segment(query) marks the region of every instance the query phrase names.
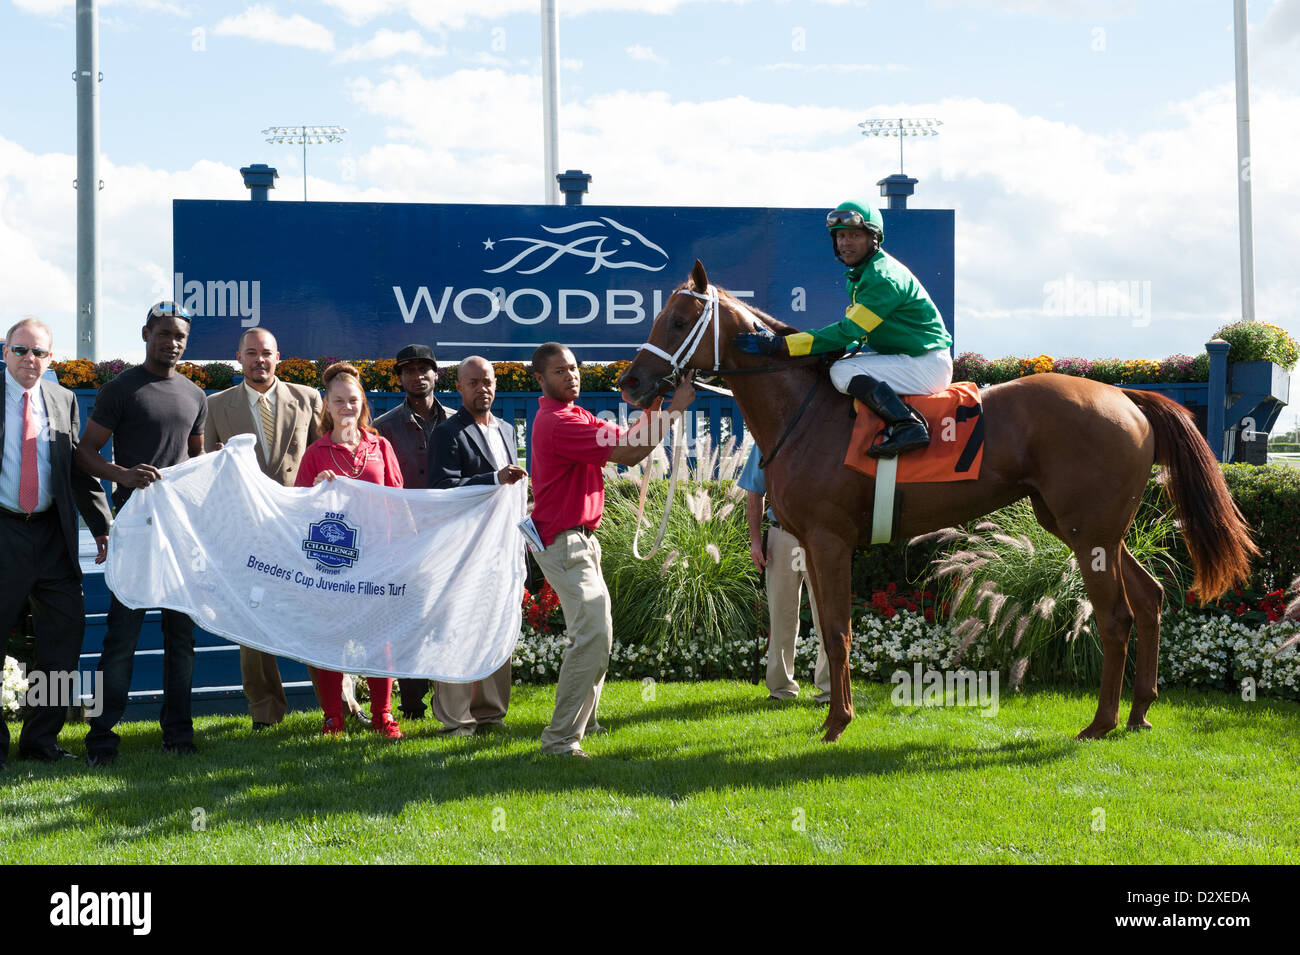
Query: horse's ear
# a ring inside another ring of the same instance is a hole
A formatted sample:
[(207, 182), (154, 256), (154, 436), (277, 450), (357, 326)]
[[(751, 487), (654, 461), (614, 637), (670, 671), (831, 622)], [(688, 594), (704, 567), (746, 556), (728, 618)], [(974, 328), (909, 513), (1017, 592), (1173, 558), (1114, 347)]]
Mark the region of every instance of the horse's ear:
[(694, 264), (691, 274), (691, 281), (696, 291), (703, 292), (708, 288), (709, 282), (704, 267), (698, 258)]

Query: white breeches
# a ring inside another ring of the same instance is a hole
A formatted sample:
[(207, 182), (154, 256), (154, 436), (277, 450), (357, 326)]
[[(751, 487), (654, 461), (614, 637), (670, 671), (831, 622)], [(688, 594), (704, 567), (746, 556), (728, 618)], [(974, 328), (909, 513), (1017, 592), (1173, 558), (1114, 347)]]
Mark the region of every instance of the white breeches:
[(848, 383), (857, 375), (869, 375), (887, 384), (899, 395), (933, 394), (949, 387), (952, 381), (953, 368), (948, 348), (939, 348), (914, 357), (900, 354), (888, 355), (864, 351), (837, 361), (830, 367), (830, 376), (835, 389), (846, 394)]

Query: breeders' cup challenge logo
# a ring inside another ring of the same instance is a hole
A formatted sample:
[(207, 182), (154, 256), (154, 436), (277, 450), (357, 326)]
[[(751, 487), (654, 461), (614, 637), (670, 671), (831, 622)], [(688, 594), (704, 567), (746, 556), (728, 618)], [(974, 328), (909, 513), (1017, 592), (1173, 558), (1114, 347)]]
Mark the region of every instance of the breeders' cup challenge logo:
[(302, 549), (307, 556), (316, 562), (320, 570), (329, 573), (338, 573), (344, 569), (353, 567), (360, 557), (358, 542), (359, 529), (346, 524), (342, 514), (327, 513), (323, 520), (310, 524), (307, 539), (302, 542)]

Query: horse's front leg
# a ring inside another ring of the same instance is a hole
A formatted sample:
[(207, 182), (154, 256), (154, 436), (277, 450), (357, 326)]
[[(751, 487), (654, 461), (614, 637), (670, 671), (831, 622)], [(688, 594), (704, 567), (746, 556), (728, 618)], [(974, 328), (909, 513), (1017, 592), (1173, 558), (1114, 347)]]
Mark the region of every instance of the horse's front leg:
[(809, 584), (815, 597), (821, 634), (829, 665), (831, 698), (827, 715), (821, 728), (825, 730), (823, 742), (836, 742), (854, 716), (850, 681), (849, 652), (851, 644), (851, 569), (852, 547), (842, 540), (824, 532), (811, 534), (805, 544)]

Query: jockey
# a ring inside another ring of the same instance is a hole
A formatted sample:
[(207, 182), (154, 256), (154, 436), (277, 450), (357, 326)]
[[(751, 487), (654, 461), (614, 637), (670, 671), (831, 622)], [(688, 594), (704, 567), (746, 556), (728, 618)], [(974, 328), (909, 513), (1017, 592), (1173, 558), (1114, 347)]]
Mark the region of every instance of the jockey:
[(733, 341), (742, 353), (800, 356), (846, 349), (863, 342), (868, 350), (837, 360), (829, 372), (834, 388), (859, 400), (885, 422), (884, 440), (867, 451), (872, 457), (891, 457), (929, 444), (929, 432), (922, 416), (899, 398), (899, 394), (933, 394), (951, 385), (952, 365), (949, 349), (953, 341), (923, 285), (904, 265), (880, 248), (883, 238), (883, 220), (878, 210), (866, 202), (846, 201), (829, 213), (826, 220), (836, 258), (848, 266), (846, 288), (851, 300), (844, 319), (823, 329), (777, 337), (765, 332), (736, 334)]

